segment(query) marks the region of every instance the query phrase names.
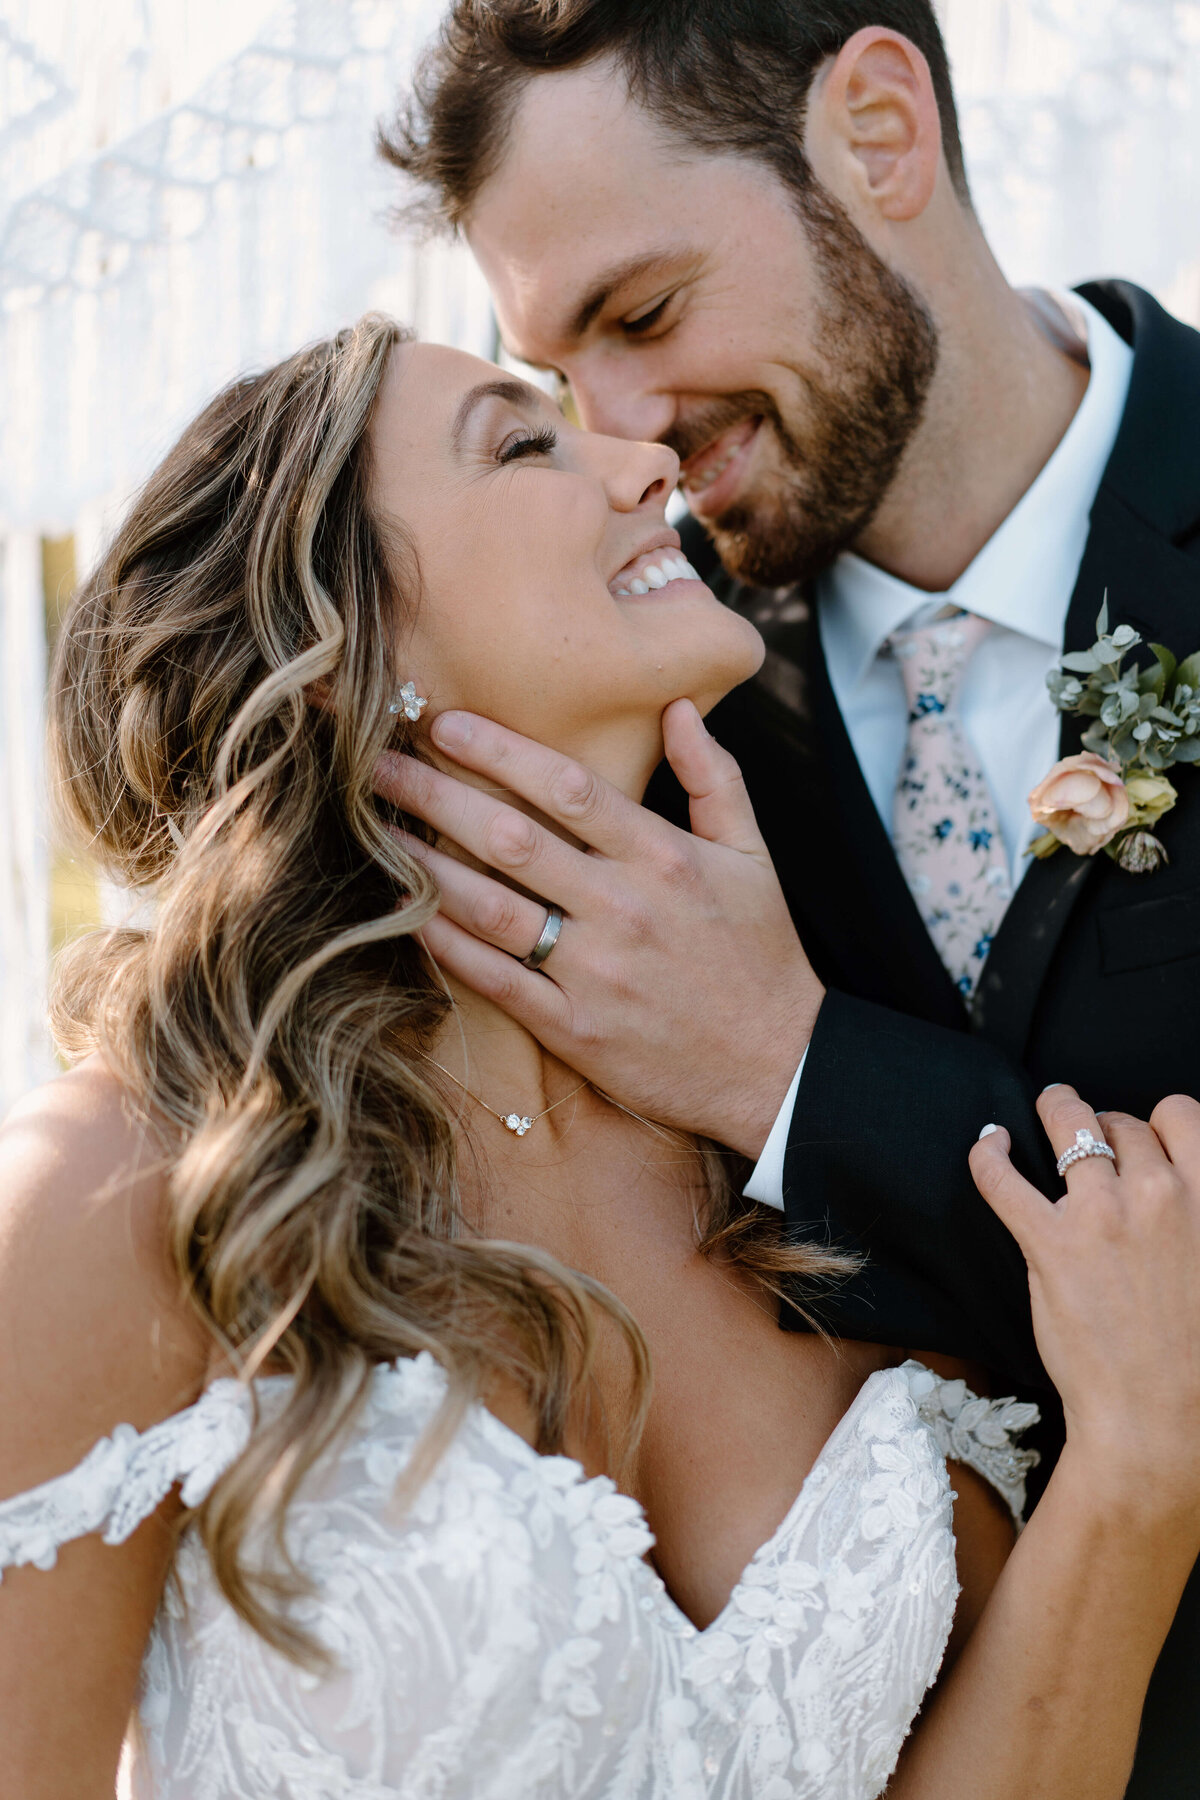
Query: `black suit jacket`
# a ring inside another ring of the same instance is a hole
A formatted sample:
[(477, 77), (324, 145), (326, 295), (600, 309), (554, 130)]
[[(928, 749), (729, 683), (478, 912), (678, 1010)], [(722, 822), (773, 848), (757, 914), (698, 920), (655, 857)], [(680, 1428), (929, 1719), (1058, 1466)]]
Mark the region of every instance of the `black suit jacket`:
[[(1148, 878), (1126, 875), (1104, 854), (1081, 860), (1065, 850), (1029, 868), (997, 933), (971, 1020), (922, 923), (868, 791), (833, 696), (812, 607), (797, 593), (769, 596), (734, 587), (727, 598), (756, 618), (769, 644), (763, 672), (718, 708), (710, 727), (738, 758), (808, 955), (827, 986), (789, 1134), (785, 1171), (786, 1214), (796, 1234), (865, 1251), (865, 1269), (823, 1304), (823, 1316), (840, 1335), (977, 1357), (1024, 1389), (1045, 1383), (1032, 1335), (1024, 1259), (970, 1183), (966, 1154), (987, 1121), (1009, 1127), (1019, 1165), (1050, 1195), (1060, 1190), (1032, 1100), (1051, 1081), (1071, 1081), (1096, 1108), (1117, 1107), (1145, 1117), (1168, 1092), (1200, 1093), (1200, 768), (1178, 770), (1179, 803), (1158, 830), (1171, 864)], [(1111, 618), (1184, 655), (1200, 647), (1200, 338), (1131, 284), (1104, 281), (1080, 290), (1135, 349), (1128, 407), (1097, 497), (1065, 633), (1067, 648), (1087, 648), (1106, 589)], [(1151, 1689), (1131, 1797), (1153, 1800), (1200, 1796), (1200, 1582), (1194, 1579)], [(1080, 722), (1063, 720), (1062, 754), (1080, 749)], [(691, 526), (684, 541), (695, 562), (705, 546)], [(675, 811), (665, 786), (658, 802)]]

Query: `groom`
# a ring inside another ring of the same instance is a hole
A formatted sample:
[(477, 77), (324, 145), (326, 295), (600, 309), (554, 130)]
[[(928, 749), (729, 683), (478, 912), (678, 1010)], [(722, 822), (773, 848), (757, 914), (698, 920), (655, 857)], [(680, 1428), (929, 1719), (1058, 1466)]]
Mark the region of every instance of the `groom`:
[[(559, 372), (585, 426), (672, 445), (683, 459), (684, 546), (702, 571), (728, 571), (727, 600), (756, 619), (769, 645), (764, 670), (708, 722), (739, 762), (794, 925), (787, 917), (726, 759), (682, 706), (667, 714), (668, 755), (691, 798), (692, 837), (630, 805), (558, 759), (481, 721), (438, 721), (441, 748), (519, 793), (595, 849), (553, 893), (538, 886), (541, 828), (430, 772), (399, 771), (395, 796), (569, 916), (545, 976), (520, 969), (546, 910), (479, 874), (446, 901), (428, 939), (445, 966), (510, 1007), (549, 1046), (633, 1108), (718, 1138), (757, 1160), (748, 1193), (784, 1209), (794, 1231), (867, 1250), (867, 1268), (827, 1302), (825, 1318), (846, 1336), (975, 1355), (1019, 1382), (1039, 1380), (1020, 1254), (971, 1187), (965, 1154), (985, 1122), (1004, 1122), (1027, 1171), (1058, 1192), (1031, 1100), (1050, 1081), (1071, 1081), (1092, 1104), (1147, 1115), (1168, 1092), (1200, 1089), (1200, 773), (1178, 771), (1179, 805), (1156, 829), (1171, 861), (1139, 879), (1103, 854), (1028, 860), (1030, 790), (1081, 743), (1081, 721), (1054, 712), (1044, 682), (1062, 651), (1087, 649), (1106, 592), (1111, 619), (1185, 656), (1200, 646), (1200, 339), (1128, 283), (1097, 282), (1072, 295), (1016, 294), (996, 266), (970, 205), (945, 54), (929, 0), (460, 0), (384, 153), (422, 184), (437, 215), (464, 232), (490, 281), (505, 345), (519, 358)], [(1152, 1686), (1131, 1796), (1166, 1800), (1200, 1792), (1200, 1582), (1193, 1581)], [(661, 813), (678, 813), (680, 789), (664, 779), (654, 798)]]

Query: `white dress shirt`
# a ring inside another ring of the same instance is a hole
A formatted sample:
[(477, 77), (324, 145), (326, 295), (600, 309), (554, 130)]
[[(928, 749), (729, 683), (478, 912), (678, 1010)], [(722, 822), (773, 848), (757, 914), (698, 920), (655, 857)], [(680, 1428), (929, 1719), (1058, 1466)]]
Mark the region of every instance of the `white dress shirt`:
[[(1048, 696), (1045, 677), (1062, 652), (1066, 619), (1088, 535), (1091, 509), (1120, 427), (1130, 382), (1134, 354), (1098, 311), (1074, 293), (1060, 301), (1086, 332), (1091, 374), (1083, 399), (1065, 435), (1032, 486), (956, 583), (945, 594), (929, 595), (851, 553), (843, 554), (817, 584), (818, 622), (833, 691), (866, 783), (890, 837), (895, 787), (907, 738), (907, 708), (901, 672), (893, 656), (882, 654), (889, 635), (903, 626), (920, 626), (948, 603), (990, 620), (996, 625), (971, 658), (959, 693), (960, 714), (994, 797), (1009, 856), (1014, 889), (1029, 864), (1025, 853), (1033, 831), (1027, 796), (1058, 759), (1060, 719)], [(784, 1157), (788, 1130), (807, 1056), (806, 1050), (745, 1193), (751, 1199), (782, 1209)]]

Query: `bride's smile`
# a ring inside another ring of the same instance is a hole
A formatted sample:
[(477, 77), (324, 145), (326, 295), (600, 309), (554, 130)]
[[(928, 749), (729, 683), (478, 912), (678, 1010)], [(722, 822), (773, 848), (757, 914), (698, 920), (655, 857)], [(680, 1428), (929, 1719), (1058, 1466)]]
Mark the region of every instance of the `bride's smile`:
[(665, 522), (664, 508), (678, 477), (678, 459), (669, 448), (588, 434), (571, 425), (541, 391), (463, 353), (437, 345), (400, 343), (392, 353), (372, 424), (372, 504), (396, 541), (397, 586), (405, 587), (404, 545), (408, 544), (419, 596), (400, 632), (399, 663), (429, 700), (426, 726), (443, 710), (466, 707), (573, 755), (638, 797), (662, 753), (661, 713), (672, 700), (687, 697), (704, 712), (760, 666), (764, 645), (752, 625), (720, 604), (684, 564), (677, 535)]

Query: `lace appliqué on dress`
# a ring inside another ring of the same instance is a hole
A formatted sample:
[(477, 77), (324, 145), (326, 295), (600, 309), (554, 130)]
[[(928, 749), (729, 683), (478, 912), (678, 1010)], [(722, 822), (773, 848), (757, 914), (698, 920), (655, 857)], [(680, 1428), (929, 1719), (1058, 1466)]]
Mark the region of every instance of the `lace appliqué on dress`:
[[(127, 1771), (134, 1800), (878, 1800), (950, 1635), (957, 1589), (946, 1453), (978, 1468), (1009, 1497), (1024, 1466), (1010, 1436), (1034, 1409), (981, 1401), (913, 1364), (872, 1375), (831, 1437), (784, 1521), (747, 1566), (717, 1620), (701, 1632), (682, 1614), (645, 1558), (653, 1541), (640, 1505), (565, 1457), (543, 1457), (480, 1406), (470, 1408), (449, 1448), (406, 1512), (396, 1508), (395, 1485), (445, 1394), (446, 1376), (430, 1356), (375, 1370), (367, 1402), (344, 1439), (310, 1472), (287, 1517), (288, 1551), (313, 1587), (295, 1616), (330, 1652), (334, 1673), (314, 1676), (278, 1655), (227, 1606), (195, 1531), (185, 1532), (144, 1660), (138, 1731)], [(0, 1506), (0, 1562), (51, 1565), (58, 1545), (95, 1529), (117, 1543), (180, 1481), (186, 1501), (198, 1502), (247, 1442), (251, 1396), (228, 1380), (214, 1384), (195, 1406), (141, 1435), (120, 1426), (71, 1474)], [(256, 1384), (265, 1417), (286, 1400), (286, 1383), (276, 1378)]]
[(975, 1396), (962, 1380), (941, 1380), (918, 1362), (904, 1364), (909, 1387), (923, 1421), (929, 1426), (944, 1457), (972, 1468), (991, 1484), (1009, 1506), (1018, 1533), (1023, 1526), (1026, 1501), (1026, 1475), (1041, 1461), (1038, 1451), (1020, 1448), (1017, 1441), (1022, 1433), (1041, 1418), (1037, 1405), (1018, 1401), (1013, 1397), (991, 1400)]
[(186, 1506), (199, 1504), (249, 1441), (252, 1408), (250, 1396), (238, 1381), (222, 1380), (213, 1383), (194, 1405), (139, 1434), (130, 1424), (119, 1424), (74, 1470), (0, 1504), (0, 1579), (5, 1568), (31, 1564), (43, 1571), (53, 1567), (61, 1546), (98, 1530), (110, 1546), (124, 1542), (178, 1483)]

